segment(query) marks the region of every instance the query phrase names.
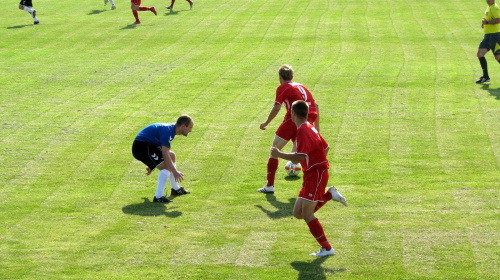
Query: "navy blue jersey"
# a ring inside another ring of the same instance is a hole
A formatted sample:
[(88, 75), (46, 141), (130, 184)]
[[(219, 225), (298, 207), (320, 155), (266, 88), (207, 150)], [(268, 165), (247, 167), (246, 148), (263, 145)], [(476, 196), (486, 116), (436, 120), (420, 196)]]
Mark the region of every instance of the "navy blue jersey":
[(141, 130), (138, 134), (135, 139), (137, 141), (146, 142), (154, 145), (158, 147), (161, 146), (167, 146), (170, 150), (170, 145), (175, 136), (175, 123), (156, 123), (148, 126)]

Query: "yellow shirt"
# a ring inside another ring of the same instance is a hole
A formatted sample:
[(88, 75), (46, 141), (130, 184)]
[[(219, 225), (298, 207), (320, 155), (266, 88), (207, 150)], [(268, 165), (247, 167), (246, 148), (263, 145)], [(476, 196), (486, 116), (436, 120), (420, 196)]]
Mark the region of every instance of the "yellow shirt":
[[(497, 18), (500, 18), (500, 10), (499, 6), (495, 3), (494, 5), (488, 6), (485, 12), (485, 20), (490, 21)], [(485, 24), (484, 27), (484, 32), (485, 34), (498, 33), (500, 32), (500, 24)]]

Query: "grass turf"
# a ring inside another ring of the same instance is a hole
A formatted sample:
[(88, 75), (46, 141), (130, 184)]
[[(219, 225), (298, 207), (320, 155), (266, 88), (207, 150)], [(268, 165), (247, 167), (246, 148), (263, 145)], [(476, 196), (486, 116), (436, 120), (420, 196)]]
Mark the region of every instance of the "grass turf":
[[(128, 2), (116, 2), (117, 10), (111, 11), (99, 1), (83, 1), (63, 5), (55, 0), (33, 1), (41, 24), (34, 27), (28, 12), (17, 10), (17, 2), (0, 2), (4, 14), (0, 27), (0, 169), (0, 279), (335, 279), (494, 279), (500, 277), (499, 215), (500, 149), (500, 92), (498, 66), (488, 53), (492, 83), (480, 86), (472, 82), (482, 74), (475, 54), (482, 35), (480, 20), (487, 5), (482, 1), (225, 1), (196, 1), (192, 11), (186, 1), (177, 1), (172, 12), (163, 9), (169, 2), (143, 0), (143, 6), (157, 6), (158, 17), (149, 12), (138, 12), (143, 24), (134, 26)], [(286, 177), (281, 160), (274, 196), (255, 192), (264, 184), (266, 163), (273, 134), (283, 113), (264, 131), (258, 130), (271, 108), (278, 82), (276, 70), (284, 62), (295, 67), (295, 80), (308, 86), (321, 106), (321, 133), (330, 144), (331, 182), (348, 198), (348, 209), (330, 202), (317, 215), (337, 253), (335, 257), (315, 259), (307, 255), (318, 248), (303, 221), (292, 219), (291, 212), (301, 182)], [(132, 158), (130, 151), (132, 140), (141, 128), (153, 122), (172, 122), (183, 112), (194, 117), (196, 126), (187, 138), (177, 136), (172, 147), (178, 157), (178, 168), (187, 175), (183, 184), (192, 194), (176, 198), (174, 204), (164, 205), (151, 204), (156, 182), (156, 173), (146, 178), (143, 165)]]

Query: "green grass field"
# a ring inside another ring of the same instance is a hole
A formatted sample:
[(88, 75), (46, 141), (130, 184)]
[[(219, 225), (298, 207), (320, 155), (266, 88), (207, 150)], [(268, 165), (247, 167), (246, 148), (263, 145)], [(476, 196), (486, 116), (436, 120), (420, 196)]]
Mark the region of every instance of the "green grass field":
[[(479, 24), (486, 8), (486, 1), (400, 0), (320, 0), (302, 1), (280, 0), (230, 1), (196, 0), (192, 11), (186, 1), (176, 0), (173, 13), (164, 9), (171, 1), (143, 0), (143, 5), (157, 7), (158, 17), (149, 12), (140, 12), (141, 25), (130, 25), (134, 21), (129, 2), (116, 0), (117, 10), (112, 11), (99, 0), (70, 1), (33, 0), (41, 25), (34, 26), (28, 13), (18, 9), (18, 1), (1, 1), (0, 42), (0, 279), (431, 279), (500, 279), (500, 65), (487, 53), (492, 83), (477, 86), (474, 82), (482, 73), (475, 53), (483, 34)], [(308, 255), (319, 248), (303, 221), (292, 218), (292, 208), (302, 181), (287, 179), (281, 160), (274, 195), (263, 195), (255, 191), (265, 183), (266, 165), (274, 133), (284, 114), (284, 109), (264, 132), (258, 128), (270, 111), (278, 81), (277, 68), (283, 63), (295, 67), (295, 80), (308, 86), (321, 107), (321, 133), (330, 145), (330, 185), (335, 184), (348, 200), (349, 208), (330, 202), (316, 214), (337, 254), (331, 258), (313, 258)], [(177, 136), (172, 146), (178, 157), (178, 169), (185, 174), (184, 187), (192, 192), (165, 206), (151, 203), (156, 186), (157, 172), (147, 178), (143, 164), (133, 159), (130, 146), (138, 131), (152, 122), (172, 122), (184, 112), (196, 119), (193, 131), (188, 137)]]

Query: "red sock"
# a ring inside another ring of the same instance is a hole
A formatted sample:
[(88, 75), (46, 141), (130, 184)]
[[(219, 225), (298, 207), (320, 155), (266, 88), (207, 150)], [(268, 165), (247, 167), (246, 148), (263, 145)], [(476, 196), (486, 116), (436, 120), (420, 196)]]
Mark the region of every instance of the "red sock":
[(274, 186), (275, 175), (278, 167), (279, 162), (278, 159), (270, 158), (269, 158), (267, 166), (267, 186)]
[(139, 7), (139, 11), (148, 11), (151, 9), (148, 7)]
[(171, 0), (171, 5), (169, 6), (173, 8), (175, 1), (176, 0)]
[(317, 211), (323, 206), (330, 200), (332, 199), (332, 194), (330, 192), (326, 192), (323, 196), (323, 200), (325, 201), (322, 202), (318, 202), (316, 207), (314, 211), (315, 212)]
[(140, 21), (138, 16), (138, 12), (136, 10), (132, 10), (134, 16), (137, 22), (139, 22)]
[(307, 223), (311, 233), (315, 238), (320, 245), (321, 246), (327, 250), (331, 250), (331, 248), (332, 248), (327, 239), (322, 226), (318, 219), (317, 218)]
[(192, 4), (192, 1), (190, 0), (185, 0), (189, 3)]

